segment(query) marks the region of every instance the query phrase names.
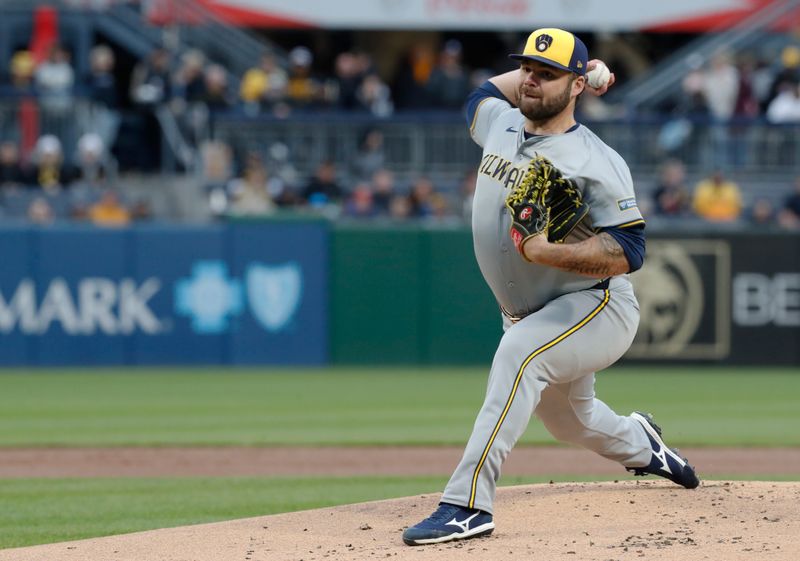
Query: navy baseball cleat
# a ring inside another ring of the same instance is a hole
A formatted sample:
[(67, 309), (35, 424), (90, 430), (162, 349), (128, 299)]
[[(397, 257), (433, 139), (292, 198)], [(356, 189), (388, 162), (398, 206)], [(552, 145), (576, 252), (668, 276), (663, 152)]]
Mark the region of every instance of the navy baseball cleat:
[(660, 427), (654, 423), (652, 415), (640, 412), (633, 412), (630, 417), (641, 423), (648, 437), (653, 451), (651, 460), (649, 465), (644, 467), (631, 467), (625, 468), (636, 476), (655, 475), (666, 478), (688, 489), (695, 489), (701, 483), (692, 466), (688, 464), (688, 460), (680, 455), (677, 449), (671, 449), (665, 445), (661, 437), (662, 431)]
[(439, 543), (487, 535), (493, 531), (495, 526), (492, 519), (492, 515), (483, 511), (441, 502), (438, 509), (428, 518), (416, 525), (405, 530), (402, 536), (404, 543), (410, 546)]

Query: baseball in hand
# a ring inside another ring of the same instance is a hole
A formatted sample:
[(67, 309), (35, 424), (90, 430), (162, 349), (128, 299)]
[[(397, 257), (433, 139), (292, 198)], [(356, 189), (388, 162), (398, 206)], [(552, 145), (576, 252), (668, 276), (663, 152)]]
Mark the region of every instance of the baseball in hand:
[(586, 75), (588, 85), (593, 88), (601, 88), (609, 82), (610, 76), (610, 71), (604, 63), (598, 62), (593, 69), (589, 71)]

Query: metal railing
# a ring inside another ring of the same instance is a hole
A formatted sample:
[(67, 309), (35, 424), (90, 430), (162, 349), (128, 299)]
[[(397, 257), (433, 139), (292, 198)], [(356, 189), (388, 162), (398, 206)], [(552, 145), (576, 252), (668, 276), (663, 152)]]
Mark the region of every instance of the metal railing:
[[(48, 134), (54, 136), (60, 141), (63, 158), (68, 162), (74, 162), (77, 157), (77, 148), (80, 137), (87, 133), (97, 133), (105, 143), (110, 143), (119, 135), (120, 119), (125, 115), (136, 120), (140, 126), (145, 113), (135, 110), (117, 111), (112, 115), (96, 106), (87, 98), (78, 94), (70, 97), (57, 106), (51, 106), (44, 100), (31, 93), (15, 97), (0, 97), (0, 142), (11, 141), (18, 145), (23, 162), (35, 157), (34, 150), (38, 138)], [(191, 172), (196, 171), (196, 151), (187, 143), (180, 118), (164, 105), (150, 109), (158, 123), (162, 137), (160, 158), (162, 171), (168, 172), (180, 169)], [(143, 138), (138, 140), (138, 146), (149, 140)]]
[(17, 98), (0, 100), (0, 140), (16, 142), (24, 152), (31, 149), (37, 138), (43, 135), (54, 135), (61, 141), (63, 153), (68, 158), (72, 157), (80, 135), (88, 130), (87, 124), (88, 104), (84, 99), (76, 98), (70, 99), (67, 106), (58, 105), (52, 107), (42, 103), (33, 94)]
[[(216, 115), (213, 122), (214, 137), (231, 145), (239, 153), (250, 151), (263, 152), (276, 142), (286, 145), (293, 163), (301, 173), (310, 173), (319, 162), (327, 158), (341, 163), (351, 161), (359, 149), (359, 142), (367, 129), (376, 128), (383, 132), (386, 166), (399, 175), (416, 175), (421, 173), (458, 178), (479, 161), (481, 150), (470, 138), (462, 116), (458, 114), (440, 113), (398, 115), (390, 119), (378, 120), (365, 116), (334, 113), (285, 119), (249, 118), (232, 115)], [(782, 176), (800, 173), (800, 125), (774, 125), (758, 120), (723, 124), (707, 121), (635, 119), (637, 120), (583, 122), (624, 158), (633, 171), (651, 171), (669, 157), (683, 160), (690, 172), (702, 173), (715, 169)]]
[(213, 128), (215, 138), (231, 145), (237, 153), (264, 151), (277, 142), (286, 145), (292, 161), (300, 173), (309, 173), (322, 161), (351, 162), (358, 152), (360, 141), (369, 129), (379, 129), (384, 135), (384, 153), (388, 167), (399, 175), (417, 175), (422, 173), (453, 176), (464, 174), (465, 166), (474, 164), (480, 157), (480, 150), (469, 137), (461, 120), (455, 121), (451, 115), (401, 117), (378, 121), (365, 116), (338, 114), (325, 117), (281, 119), (252, 119), (219, 115), (214, 118)]
[[(365, 114), (335, 112), (292, 116), (288, 118), (249, 117), (239, 112), (210, 114), (210, 128), (214, 139), (228, 143), (240, 157), (252, 151), (265, 155), (276, 142), (285, 145), (292, 163), (300, 174), (310, 174), (322, 160), (333, 160), (341, 165), (353, 161), (359, 151), (359, 146), (367, 130), (378, 129), (383, 133), (386, 166), (403, 178), (426, 174), (455, 180), (461, 177), (480, 160), (481, 150), (470, 138), (462, 115), (449, 112), (429, 112), (401, 113), (387, 119), (377, 119)], [(776, 125), (757, 120), (723, 122), (637, 118), (629, 120), (583, 122), (625, 159), (633, 172), (650, 172), (667, 158), (678, 158), (685, 163), (690, 173), (705, 173), (714, 169), (769, 176), (800, 175), (800, 124)], [(71, 104), (69, 112), (48, 111), (35, 97), (19, 98), (0, 98), (0, 140), (22, 140), (26, 132), (23, 128), (35, 120), (35, 132), (53, 134), (60, 138), (68, 156), (79, 135), (90, 130), (92, 121), (87, 119), (89, 102), (77, 95)], [(190, 168), (194, 149), (184, 141), (176, 125), (165, 129), (167, 143), (185, 169)], [(31, 116), (31, 105), (37, 108)]]

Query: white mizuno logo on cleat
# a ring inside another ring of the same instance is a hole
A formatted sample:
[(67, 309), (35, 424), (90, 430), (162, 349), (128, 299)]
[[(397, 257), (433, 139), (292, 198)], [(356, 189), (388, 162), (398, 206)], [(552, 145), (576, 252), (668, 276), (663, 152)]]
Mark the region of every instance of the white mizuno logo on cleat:
[(643, 416), (637, 413), (631, 415), (636, 419), (637, 419), (644, 429), (650, 436), (654, 442), (660, 448), (657, 452), (653, 450), (653, 454), (657, 457), (662, 464), (664, 471), (674, 475), (667, 459), (667, 455), (671, 456), (679, 466), (684, 466), (685, 462), (679, 456), (668, 449), (659, 435), (646, 420)]
[(479, 515), (478, 511), (476, 513), (462, 521), (461, 522), (457, 521), (455, 517), (451, 521), (446, 523), (445, 525), (452, 525), (460, 528), (464, 532), (468, 531), (469, 527), (469, 522), (473, 519)]
[(661, 446), (659, 452), (653, 452), (655, 455), (663, 465), (663, 470), (671, 474), (672, 472), (666, 457), (666, 448), (663, 446)]

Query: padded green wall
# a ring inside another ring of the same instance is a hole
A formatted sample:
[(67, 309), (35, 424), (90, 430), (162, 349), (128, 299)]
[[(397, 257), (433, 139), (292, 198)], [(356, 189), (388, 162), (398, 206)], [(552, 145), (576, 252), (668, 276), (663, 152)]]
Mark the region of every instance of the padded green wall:
[(472, 249), (471, 233), (468, 229), (378, 228), (337, 226), (332, 232), (331, 275), (331, 358), (336, 364), (489, 364), (501, 334), (500, 316), (497, 306), (478, 269)]

